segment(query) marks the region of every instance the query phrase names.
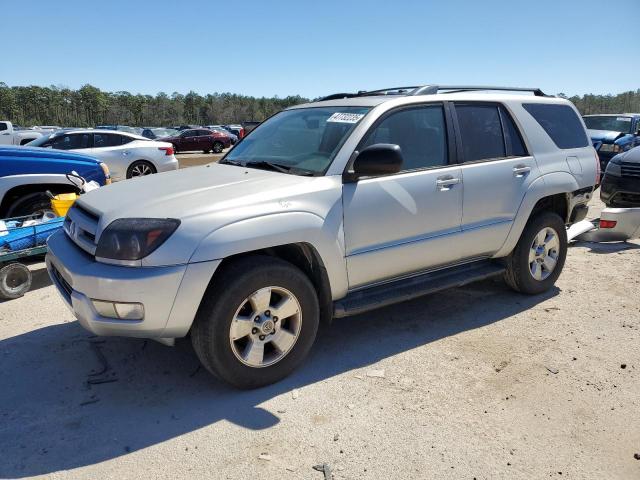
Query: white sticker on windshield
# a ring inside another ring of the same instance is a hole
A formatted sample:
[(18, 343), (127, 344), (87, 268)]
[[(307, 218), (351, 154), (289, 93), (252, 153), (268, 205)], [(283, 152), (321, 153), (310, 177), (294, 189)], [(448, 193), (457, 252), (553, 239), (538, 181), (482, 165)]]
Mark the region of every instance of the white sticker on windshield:
[(631, 118), (629, 117), (618, 117), (617, 116), (616, 121), (628, 122), (631, 122)]
[(349, 123), (357, 123), (365, 114), (347, 113), (335, 112), (326, 122)]

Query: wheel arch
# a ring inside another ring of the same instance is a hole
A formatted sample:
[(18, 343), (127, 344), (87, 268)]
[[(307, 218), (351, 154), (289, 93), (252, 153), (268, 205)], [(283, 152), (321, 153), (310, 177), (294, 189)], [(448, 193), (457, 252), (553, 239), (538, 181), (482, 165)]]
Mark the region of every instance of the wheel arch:
[(68, 183), (29, 183), (16, 185), (7, 190), (2, 197), (0, 203), (0, 218), (3, 218), (7, 213), (12, 204), (22, 197), (36, 193), (43, 193), (49, 190), (52, 194), (67, 193), (81, 193), (78, 189)]
[(507, 238), (499, 251), (493, 257), (498, 258), (508, 255), (515, 247), (527, 223), (532, 216), (542, 211), (552, 211), (558, 214), (564, 222), (568, 222), (570, 213), (571, 192), (579, 190), (579, 186), (574, 176), (566, 172), (556, 172), (540, 176), (530, 185), (519, 207)]

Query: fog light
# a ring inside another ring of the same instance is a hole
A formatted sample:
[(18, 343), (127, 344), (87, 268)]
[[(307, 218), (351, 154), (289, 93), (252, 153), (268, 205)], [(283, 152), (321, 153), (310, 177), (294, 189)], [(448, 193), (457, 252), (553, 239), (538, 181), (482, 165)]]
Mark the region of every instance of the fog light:
[(113, 318), (119, 318), (115, 310), (114, 304), (110, 302), (99, 301), (97, 300), (92, 300), (94, 307), (99, 315), (106, 317)]
[(144, 317), (144, 306), (139, 303), (117, 303), (98, 300), (92, 300), (93, 305), (98, 314), (104, 317), (126, 320), (142, 320)]
[(144, 315), (144, 306), (139, 303), (116, 303), (114, 304), (117, 315), (120, 319), (133, 320), (139, 320), (143, 319)]

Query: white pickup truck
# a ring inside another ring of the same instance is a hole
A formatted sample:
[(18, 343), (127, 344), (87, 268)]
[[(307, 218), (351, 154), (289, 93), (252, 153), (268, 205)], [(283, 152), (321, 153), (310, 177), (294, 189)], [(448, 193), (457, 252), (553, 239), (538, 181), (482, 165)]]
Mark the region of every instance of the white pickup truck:
[(12, 122), (6, 121), (0, 121), (0, 145), (24, 145), (33, 140), (42, 136), (42, 133), (32, 130), (24, 129), (13, 125)]

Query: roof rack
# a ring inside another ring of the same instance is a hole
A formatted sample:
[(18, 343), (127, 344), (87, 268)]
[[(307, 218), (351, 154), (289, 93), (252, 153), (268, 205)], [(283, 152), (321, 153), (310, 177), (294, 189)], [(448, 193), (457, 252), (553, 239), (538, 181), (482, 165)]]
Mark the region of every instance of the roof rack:
[(322, 97), (319, 101), (368, 96), (391, 95), (402, 95), (406, 96), (427, 95), (433, 95), (439, 93), (452, 93), (476, 91), (500, 91), (523, 92), (530, 92), (537, 96), (548, 97), (551, 95), (546, 95), (541, 89), (537, 88), (510, 87), (498, 86), (474, 86), (458, 85), (454, 86), (448, 85), (425, 85), (419, 86), (394, 87), (369, 91), (359, 91), (356, 93), (338, 93)]

